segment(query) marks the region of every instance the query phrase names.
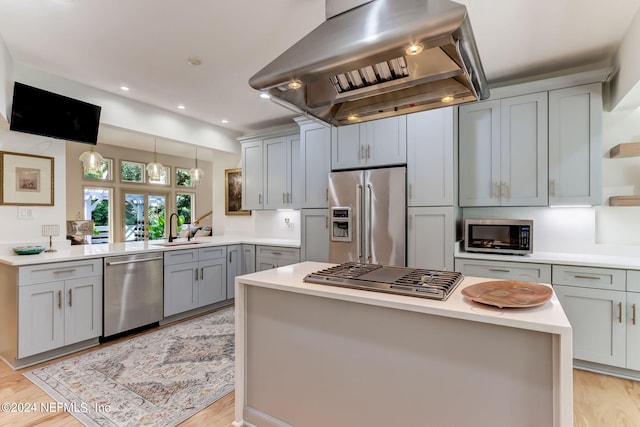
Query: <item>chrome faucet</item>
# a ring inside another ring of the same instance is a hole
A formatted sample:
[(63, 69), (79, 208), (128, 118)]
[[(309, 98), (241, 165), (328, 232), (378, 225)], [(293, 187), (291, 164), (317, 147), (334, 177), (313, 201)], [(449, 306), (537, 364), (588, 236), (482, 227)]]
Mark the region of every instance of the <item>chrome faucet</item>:
[(169, 218), (169, 231), (168, 242), (173, 242), (174, 239), (177, 238), (177, 235), (175, 236), (172, 235), (172, 226), (171, 228), (172, 223), (172, 219), (175, 215), (176, 219), (176, 235), (177, 233), (177, 228), (179, 224), (179, 218), (177, 214), (175, 212), (171, 214)]

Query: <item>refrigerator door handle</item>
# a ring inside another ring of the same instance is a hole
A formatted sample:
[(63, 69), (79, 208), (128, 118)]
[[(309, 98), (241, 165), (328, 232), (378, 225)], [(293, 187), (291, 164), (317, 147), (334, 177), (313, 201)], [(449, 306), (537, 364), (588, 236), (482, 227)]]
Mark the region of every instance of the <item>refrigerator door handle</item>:
[(373, 208), (372, 204), (373, 194), (373, 189), (371, 184), (367, 184), (367, 191), (365, 195), (366, 208), (365, 209), (365, 225), (366, 229), (365, 240), (366, 244), (365, 248), (366, 254), (366, 262), (371, 263), (372, 261), (372, 212)]
[(363, 235), (364, 235), (362, 227), (363, 227), (361, 215), (363, 205), (362, 201), (363, 195), (363, 186), (359, 184), (356, 187), (356, 213), (355, 217), (356, 225), (355, 229), (356, 233), (356, 246), (358, 261), (363, 261), (363, 255), (362, 250), (363, 246), (362, 241)]

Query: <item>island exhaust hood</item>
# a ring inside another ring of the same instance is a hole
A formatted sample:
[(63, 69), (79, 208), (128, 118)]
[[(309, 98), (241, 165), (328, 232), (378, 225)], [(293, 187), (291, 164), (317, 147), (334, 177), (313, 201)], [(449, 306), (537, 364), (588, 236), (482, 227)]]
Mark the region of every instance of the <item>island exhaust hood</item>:
[[(327, 0), (327, 20), (252, 77), (248, 82), (253, 88), (268, 93), (273, 101), (302, 114), (311, 116), (336, 126), (377, 119), (485, 99), (489, 97), (489, 90), (479, 57), (465, 6), (449, 0)], [(335, 4), (350, 4), (351, 9), (345, 11)]]

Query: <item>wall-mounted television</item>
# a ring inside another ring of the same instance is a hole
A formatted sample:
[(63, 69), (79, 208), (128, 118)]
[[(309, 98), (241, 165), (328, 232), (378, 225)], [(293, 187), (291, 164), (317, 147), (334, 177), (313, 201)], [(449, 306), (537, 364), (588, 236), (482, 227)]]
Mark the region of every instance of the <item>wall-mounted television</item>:
[(60, 139), (91, 144), (97, 144), (98, 129), (101, 107), (21, 83), (15, 81), (10, 122), (10, 130), (39, 135)]

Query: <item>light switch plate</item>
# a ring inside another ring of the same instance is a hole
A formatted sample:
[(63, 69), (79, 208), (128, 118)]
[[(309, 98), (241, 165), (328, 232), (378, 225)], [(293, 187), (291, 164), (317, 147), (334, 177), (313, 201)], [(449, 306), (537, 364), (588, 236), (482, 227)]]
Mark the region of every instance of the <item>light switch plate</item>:
[(32, 208), (28, 207), (18, 207), (18, 219), (32, 219), (33, 217), (33, 212)]

